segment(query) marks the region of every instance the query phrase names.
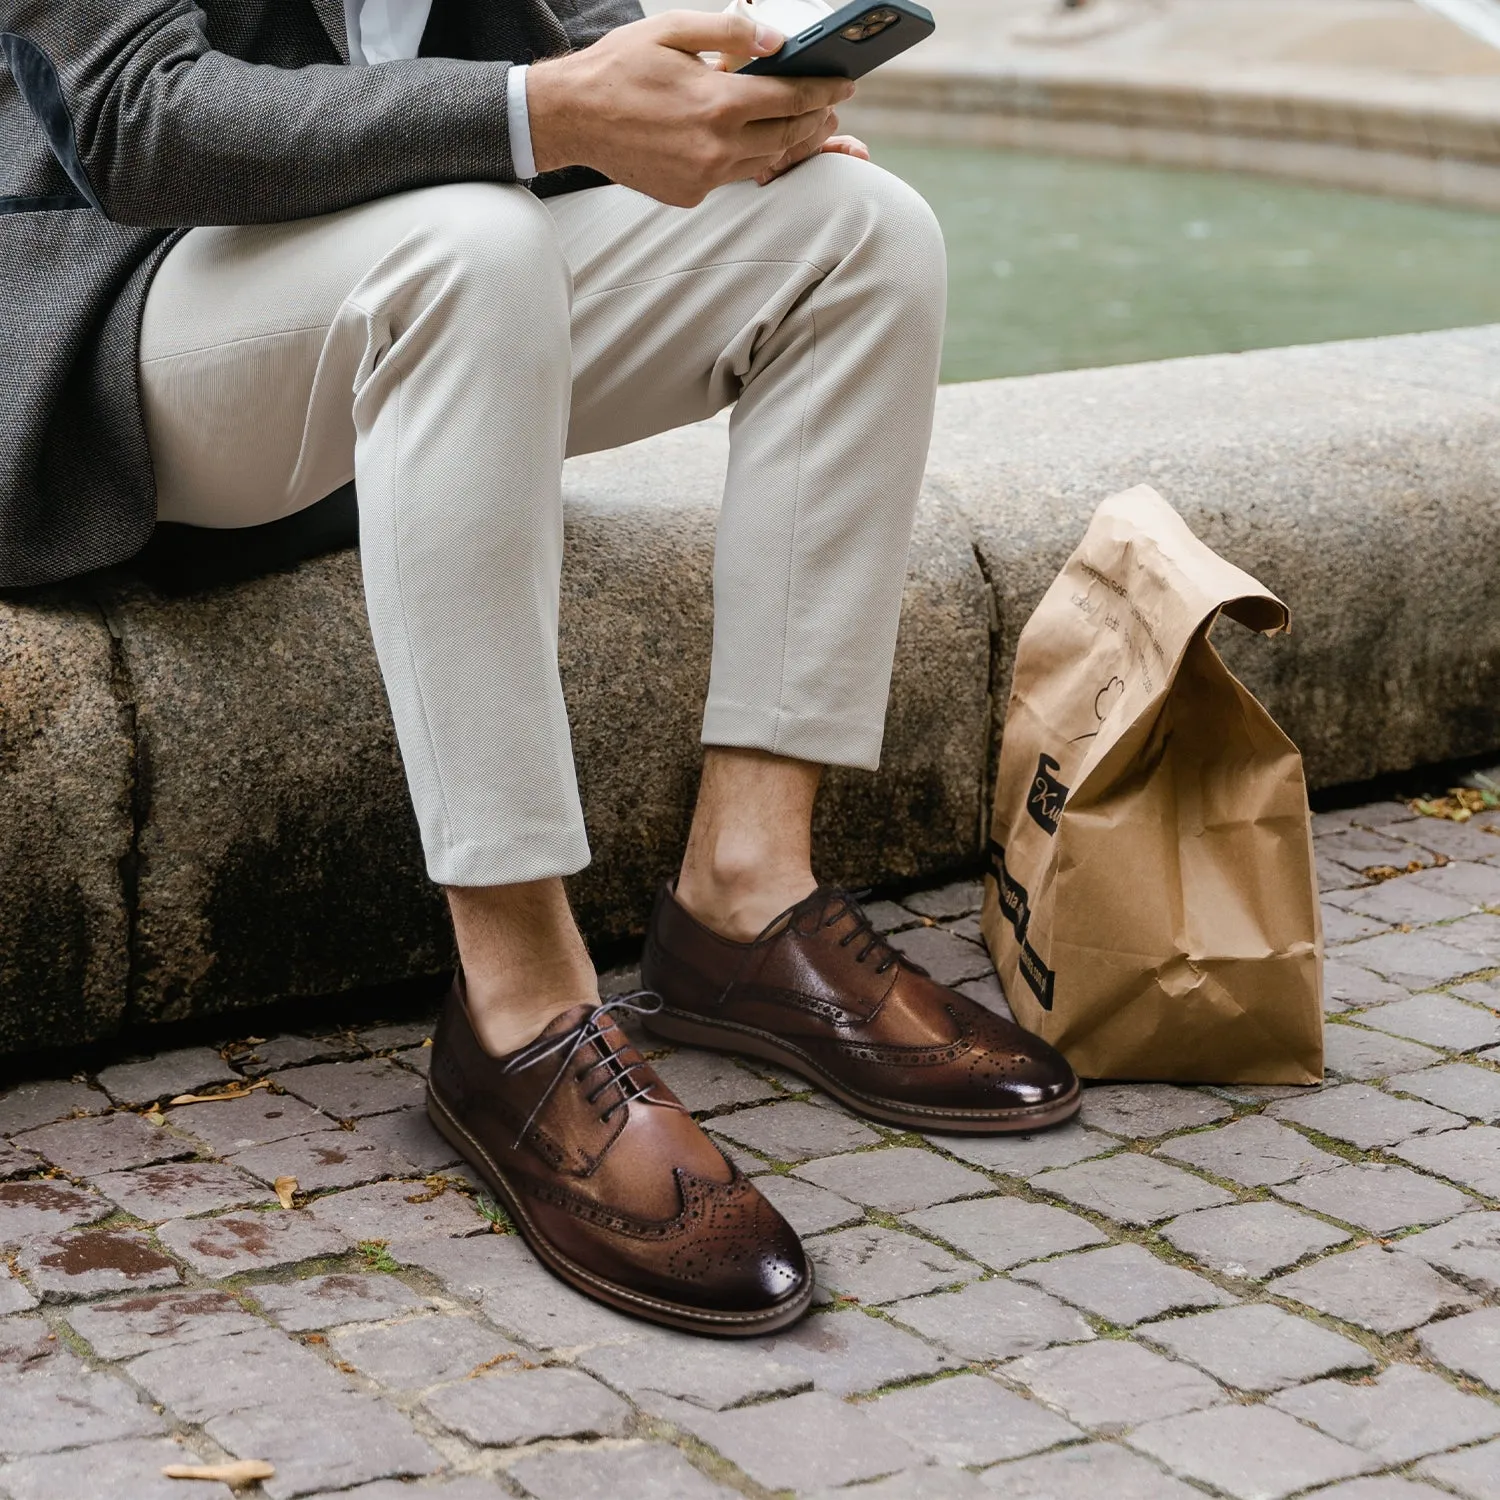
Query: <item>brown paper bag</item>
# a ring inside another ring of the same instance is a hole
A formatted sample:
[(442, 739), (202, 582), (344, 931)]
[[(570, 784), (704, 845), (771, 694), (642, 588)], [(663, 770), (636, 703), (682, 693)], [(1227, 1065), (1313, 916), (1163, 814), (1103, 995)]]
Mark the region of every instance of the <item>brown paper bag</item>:
[(1220, 611), (1253, 630), (1272, 635), (1289, 625), (1286, 607), (1251, 577), (1210, 551), (1156, 492), (1144, 485), (1105, 501), (1021, 634), (1001, 753), (982, 925), (1016, 1019), (1061, 1049), (1082, 1077), (1285, 1084), (1316, 1083), (1322, 1076), (1321, 933), (1304, 775), (1298, 750), (1224, 664), (1207, 637)]

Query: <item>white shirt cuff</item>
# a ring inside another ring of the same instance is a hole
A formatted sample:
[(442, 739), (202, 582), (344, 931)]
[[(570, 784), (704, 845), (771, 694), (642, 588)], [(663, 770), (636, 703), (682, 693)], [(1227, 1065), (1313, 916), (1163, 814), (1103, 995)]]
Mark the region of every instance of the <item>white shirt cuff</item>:
[(533, 152), (527, 100), (526, 76), (528, 71), (527, 64), (512, 65), (507, 76), (507, 118), (512, 161), (517, 179), (525, 183), (538, 175)]

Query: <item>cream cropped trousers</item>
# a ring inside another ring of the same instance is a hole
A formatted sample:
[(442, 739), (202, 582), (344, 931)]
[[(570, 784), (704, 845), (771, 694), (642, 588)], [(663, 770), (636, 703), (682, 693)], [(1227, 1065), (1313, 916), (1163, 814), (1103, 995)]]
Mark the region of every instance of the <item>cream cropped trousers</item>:
[(192, 230), (168, 254), (145, 306), (139, 371), (162, 520), (233, 529), (283, 518), (356, 479), (363, 576), (369, 617), (432, 879), (455, 886), (506, 884), (575, 873), (589, 858), (557, 661), (563, 456), (617, 446), (733, 407), (729, 469), (715, 546), (713, 655), (703, 742), (873, 770), (878, 762), (910, 532), (930, 435), (945, 299), (942, 236), (925, 202), (893, 176), (853, 158), (825, 154), (770, 185), (731, 184), (692, 209), (672, 209), (618, 185), (541, 200), (519, 186), (476, 183), (417, 190), (309, 221)]

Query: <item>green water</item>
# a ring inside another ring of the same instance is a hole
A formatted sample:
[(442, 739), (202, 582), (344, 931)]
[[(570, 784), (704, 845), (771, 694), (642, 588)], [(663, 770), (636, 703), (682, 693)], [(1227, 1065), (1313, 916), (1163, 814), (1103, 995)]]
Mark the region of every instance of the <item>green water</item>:
[(1500, 321), (1500, 216), (1260, 178), (987, 150), (875, 144), (875, 159), (913, 184), (933, 204), (947, 236), (951, 281), (943, 379), (956, 381)]

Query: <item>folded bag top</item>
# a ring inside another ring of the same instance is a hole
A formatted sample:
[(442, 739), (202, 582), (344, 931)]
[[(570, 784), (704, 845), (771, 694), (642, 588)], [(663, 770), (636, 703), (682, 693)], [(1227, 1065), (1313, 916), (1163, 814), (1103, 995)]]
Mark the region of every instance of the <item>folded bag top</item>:
[(1297, 748), (1228, 669), (1208, 638), (1219, 613), (1268, 636), (1288, 628), (1288, 608), (1256, 580), (1206, 547), (1155, 490), (1142, 486), (1107, 499), (1021, 633), (1002, 743), (982, 926), (1017, 1020), (1060, 1048), (1082, 1077), (1305, 1085), (1322, 1077), (1321, 932), (1305, 780)]

